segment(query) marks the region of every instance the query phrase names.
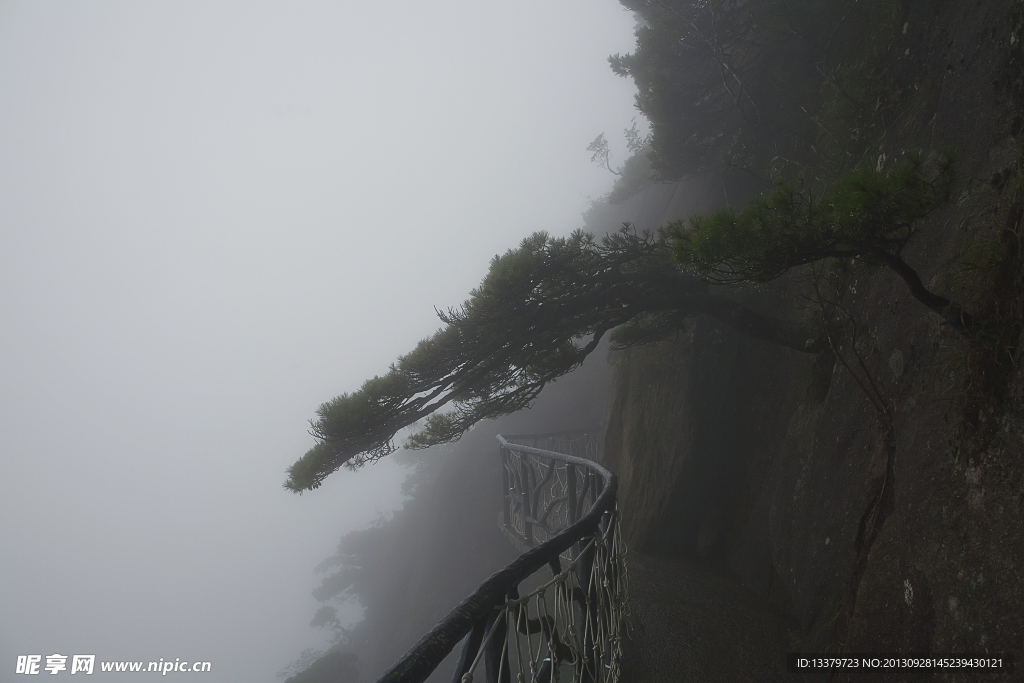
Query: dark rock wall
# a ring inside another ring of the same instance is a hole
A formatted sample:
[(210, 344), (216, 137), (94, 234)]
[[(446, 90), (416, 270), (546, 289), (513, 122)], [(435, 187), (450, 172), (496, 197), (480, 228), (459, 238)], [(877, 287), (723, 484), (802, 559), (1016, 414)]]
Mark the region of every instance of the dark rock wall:
[[(619, 474), (625, 529), (632, 548), (645, 553), (695, 561), (772, 602), (797, 622), (803, 651), (1012, 652), (1024, 662), (1024, 358), (1014, 346), (1001, 352), (1014, 358), (979, 373), (978, 349), (938, 323), (937, 317), (908, 295), (904, 283), (888, 271), (854, 264), (841, 292), (858, 334), (854, 340), (848, 320), (834, 338), (838, 353), (812, 357), (747, 339), (708, 320), (699, 320), (675, 339), (618, 356), (605, 459)], [(913, 149), (957, 148), (960, 188), (949, 206), (936, 214), (903, 254), (930, 288), (969, 302), (974, 310), (1023, 310), (1020, 266), (1001, 287), (973, 300), (971, 285), (949, 283), (965, 245), (997, 238), (1002, 225), (986, 225), (983, 214), (1005, 182), (1024, 144), (1024, 74), (1021, 67), (1024, 2), (954, 2), (904, 2), (904, 30), (893, 36), (889, 76), (909, 107), (877, 152), (886, 164)], [(808, 315), (795, 282), (771, 290), (740, 294), (780, 315)], [(933, 680), (969, 680), (967, 674), (947, 673)], [(889, 417), (881, 419), (868, 394), (872, 394)]]

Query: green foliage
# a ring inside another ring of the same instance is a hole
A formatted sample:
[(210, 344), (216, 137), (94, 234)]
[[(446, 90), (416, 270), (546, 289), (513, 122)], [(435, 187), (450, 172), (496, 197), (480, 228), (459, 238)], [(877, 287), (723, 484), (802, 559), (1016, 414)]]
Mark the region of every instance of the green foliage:
[(873, 166), (862, 166), (835, 183), (817, 200), (796, 185), (780, 182), (770, 194), (756, 198), (743, 211), (727, 208), (706, 216), (692, 216), (688, 225), (680, 220), (666, 227), (676, 261), (713, 283), (764, 282), (778, 277), (791, 268), (829, 258), (858, 258), (889, 265), (920, 228), (924, 219), (948, 198), (954, 177), (952, 154), (947, 152), (933, 164), (924, 164), (922, 159), (913, 157), (885, 173)]
[(812, 353), (818, 346), (817, 334), (761, 316), (724, 297), (707, 294), (705, 285), (680, 271), (672, 257), (713, 283), (759, 282), (777, 277), (790, 268), (826, 258), (857, 256), (896, 268), (918, 298), (939, 312), (950, 303), (924, 290), (917, 275), (898, 258), (900, 250), (919, 228), (923, 218), (947, 197), (953, 177), (949, 154), (929, 166), (914, 158), (886, 173), (865, 166), (833, 185), (820, 201), (785, 183), (741, 212), (728, 209), (668, 226), (660, 238), (628, 227), (599, 241), (580, 230), (563, 239), (536, 232), (517, 248), (493, 259), (488, 276), (461, 307), (438, 314), (446, 326), (394, 363), (386, 374), (367, 380), (359, 391), (344, 394), (320, 406), (310, 429), (318, 443), (289, 469), (285, 488), (299, 492), (319, 487), (323, 479), (342, 466), (354, 468), (393, 452), (397, 431), (422, 420), (423, 428), (408, 439), (408, 447), (417, 448), (454, 441), (479, 421), (511, 413), (529, 406), (548, 382), (578, 367), (607, 331), (631, 323), (617, 338), (619, 344), (645, 343), (679, 327), (688, 314), (700, 313), (714, 316), (754, 336)]
[[(875, 18), (880, 13), (879, 0), (621, 0), (623, 5), (642, 16), (646, 23), (636, 31), (636, 46), (632, 54), (615, 54), (608, 59), (614, 73), (633, 79), (637, 87), (636, 106), (652, 124), (651, 165), (659, 180), (673, 180), (728, 164), (759, 170), (768, 166), (780, 167), (817, 159), (822, 147), (821, 104), (828, 99), (830, 111), (852, 104), (859, 108), (876, 105), (848, 98), (854, 84), (877, 83), (859, 76), (872, 71), (878, 56), (861, 54), (876, 44), (868, 39), (884, 29)], [(840, 144), (831, 143), (837, 133), (829, 129), (827, 146), (830, 153), (845, 154), (847, 130), (840, 132)], [(848, 65), (855, 62), (860, 66), (847, 78)], [(839, 93), (843, 99), (840, 103), (829, 95)]]
[(285, 487), (296, 492), (317, 488), (326, 476), (343, 466), (354, 468), (393, 452), (396, 432), (421, 420), (425, 426), (408, 440), (408, 447), (417, 448), (454, 441), (478, 421), (511, 413), (530, 405), (546, 383), (577, 368), (608, 331), (653, 308), (676, 305), (665, 296), (700, 289), (702, 285), (677, 270), (663, 241), (626, 229), (599, 242), (580, 230), (563, 239), (536, 232), (517, 248), (493, 259), (487, 276), (462, 307), (438, 314), (446, 326), (391, 366), (388, 373), (366, 381), (359, 391), (342, 395), (320, 406), (310, 432), (319, 442), (289, 468)]

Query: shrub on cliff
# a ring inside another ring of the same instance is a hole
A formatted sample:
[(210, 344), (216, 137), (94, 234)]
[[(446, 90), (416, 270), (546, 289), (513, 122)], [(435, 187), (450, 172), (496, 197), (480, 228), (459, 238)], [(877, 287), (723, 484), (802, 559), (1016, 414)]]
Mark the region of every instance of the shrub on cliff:
[(955, 178), (952, 153), (947, 151), (931, 164), (916, 155), (886, 172), (875, 167), (863, 166), (836, 182), (819, 199), (795, 184), (779, 182), (771, 193), (755, 199), (744, 209), (725, 208), (706, 216), (693, 216), (687, 221), (677, 221), (665, 226), (674, 257), (678, 262), (711, 284), (737, 284), (763, 282), (776, 278), (795, 267), (828, 259), (856, 258), (890, 268), (904, 280), (913, 296), (941, 316), (946, 323), (961, 331), (968, 330), (972, 321), (962, 307), (926, 289), (916, 271), (904, 261), (900, 253), (922, 227), (926, 218), (948, 198)]

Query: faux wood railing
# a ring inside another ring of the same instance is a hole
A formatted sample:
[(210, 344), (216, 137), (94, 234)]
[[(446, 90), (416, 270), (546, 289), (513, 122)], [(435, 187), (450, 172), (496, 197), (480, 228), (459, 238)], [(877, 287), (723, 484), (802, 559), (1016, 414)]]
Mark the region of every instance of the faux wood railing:
[[(588, 435), (549, 434), (499, 437), (505, 499), (501, 528), (524, 554), (491, 577), (444, 618), (380, 679), (378, 683), (422, 683), (460, 642), (464, 642), (452, 683), (469, 683), (482, 674), (488, 683), (535, 683), (570, 680), (585, 683), (614, 683), (618, 678), (625, 599), (625, 548), (619, 535), (615, 476), (595, 462), (571, 453), (582, 445), (593, 451), (594, 439)], [(550, 448), (536, 448), (538, 442)]]

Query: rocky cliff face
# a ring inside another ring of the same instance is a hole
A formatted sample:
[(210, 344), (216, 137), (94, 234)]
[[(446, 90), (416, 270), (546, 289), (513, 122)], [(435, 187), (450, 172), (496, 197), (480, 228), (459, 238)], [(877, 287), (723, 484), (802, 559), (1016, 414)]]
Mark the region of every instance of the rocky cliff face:
[[(849, 651), (952, 651), (1021, 650), (1024, 572), (1022, 445), (1021, 371), (1013, 370), (1005, 399), (977, 405), (963, 397), (970, 390), (942, 358), (962, 342), (936, 330), (935, 323), (900, 297), (893, 312), (861, 308), (874, 334), (860, 349), (863, 367), (847, 346), (815, 358), (748, 339), (702, 320), (687, 333), (653, 348), (634, 349), (619, 356), (605, 449), (607, 463), (620, 474), (620, 495), (630, 547), (645, 553), (690, 559), (710, 566), (768, 599), (797, 620), (803, 648), (818, 651), (840, 647)], [(874, 385), (891, 413), (891, 425), (878, 415), (861, 385)], [(868, 301), (883, 299), (868, 283)], [(887, 291), (897, 285), (876, 274)]]
[[(931, 149), (957, 148), (961, 181), (957, 200), (935, 217), (904, 254), (931, 288), (968, 302), (972, 311), (995, 322), (984, 335), (969, 339), (940, 326), (936, 316), (909, 296), (903, 283), (889, 271), (844, 263), (836, 295), (843, 305), (827, 313), (833, 351), (813, 356), (757, 342), (703, 318), (659, 346), (633, 349), (618, 356), (605, 450), (607, 463), (620, 474), (620, 498), (631, 548), (649, 554), (689, 559), (767, 599), (793, 620), (794, 649), (809, 651), (1024, 652), (1024, 380), (1017, 338), (1024, 304), (1018, 242), (1021, 205), (1005, 179), (1019, 177), (1022, 136), (1021, 3), (971, 4), (913, 2), (906, 5), (903, 33), (894, 36), (891, 77), (912, 92), (933, 93), (914, 100), (906, 119), (878, 151), (881, 165), (926, 138)], [(801, 296), (805, 284), (792, 279), (760, 292), (735, 290), (733, 294), (780, 316), (818, 316)]]

